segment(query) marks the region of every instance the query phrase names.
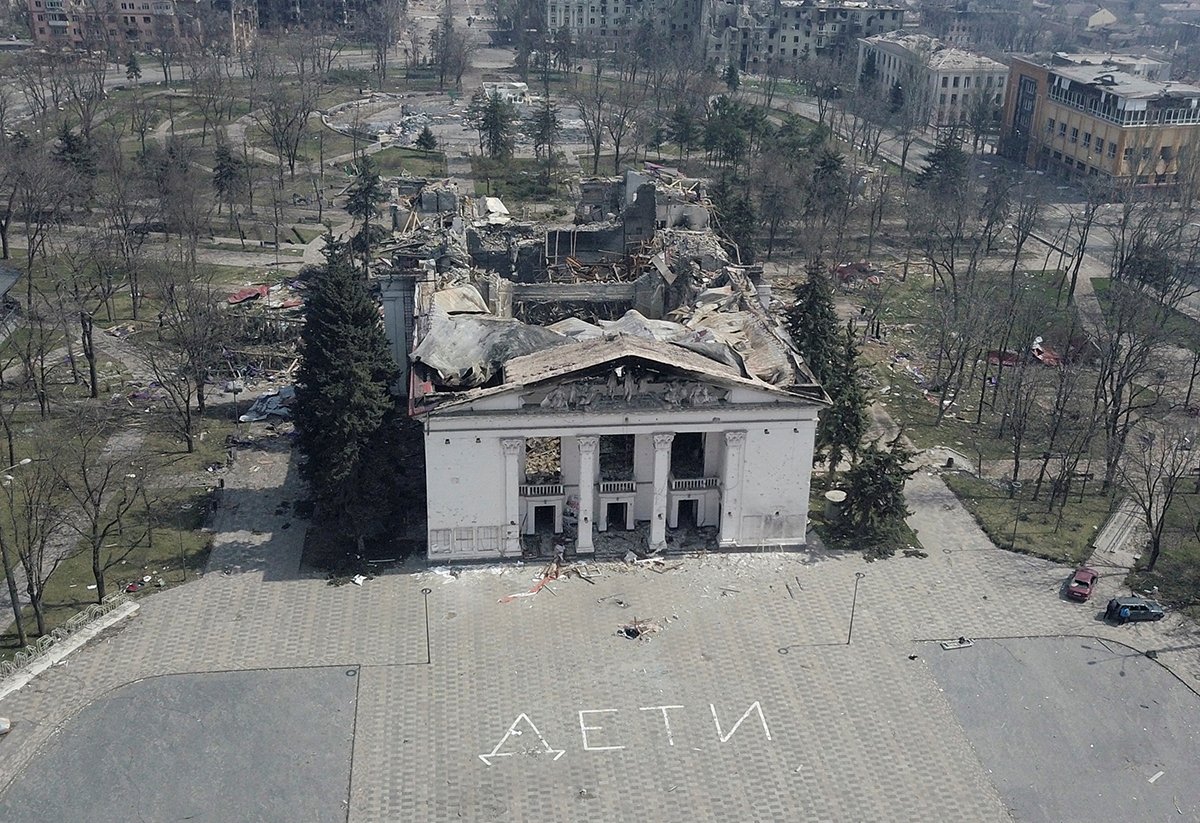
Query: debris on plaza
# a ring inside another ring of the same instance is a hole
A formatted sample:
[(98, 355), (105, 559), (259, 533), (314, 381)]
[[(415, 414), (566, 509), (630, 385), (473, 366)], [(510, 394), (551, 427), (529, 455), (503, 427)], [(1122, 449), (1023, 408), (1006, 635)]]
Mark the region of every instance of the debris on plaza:
[(940, 646), (945, 650), (953, 650), (965, 648), (968, 648), (974, 645), (974, 642), (964, 636), (960, 636), (957, 640), (947, 641), (941, 641)]
[(534, 597), (544, 589), (556, 596), (556, 592), (548, 585), (552, 581), (563, 580), (575, 577), (592, 585), (596, 584), (592, 578), (600, 575), (600, 568), (594, 564), (588, 565), (567, 564), (563, 559), (562, 554), (558, 552), (552, 561), (545, 566), (532, 587), (528, 591), (511, 594), (499, 599), (498, 603), (508, 603), (518, 598)]
[(625, 624), (618, 629), (617, 634), (628, 639), (648, 639), (647, 635), (659, 632), (663, 627), (659, 624), (649, 620), (640, 620), (635, 618), (632, 622)]

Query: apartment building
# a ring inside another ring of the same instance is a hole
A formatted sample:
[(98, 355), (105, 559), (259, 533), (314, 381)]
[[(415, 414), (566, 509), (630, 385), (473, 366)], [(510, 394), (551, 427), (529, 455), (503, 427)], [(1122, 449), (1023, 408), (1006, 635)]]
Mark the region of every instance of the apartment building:
[(252, 0), (218, 0), (211, 2), (177, 4), (174, 0), (27, 0), (32, 38), (39, 46), (57, 49), (79, 49), (108, 52), (113, 55), (170, 48), (178, 39), (198, 36), (204, 24), (232, 31), (234, 53), (241, 51), (254, 41), (258, 25), (257, 3)]
[(903, 32), (892, 33), (859, 39), (858, 77), (869, 64), (873, 64), (877, 82), (886, 89), (898, 85), (907, 89), (914, 81), (926, 85), (930, 126), (943, 127), (967, 122), (973, 108), (983, 101), (992, 111), (994, 119), (998, 120), (1003, 104), (1008, 75), (1008, 67), (990, 58), (951, 46), (927, 35)]
[(1200, 87), (1163, 80), (1149, 80), (1124, 71), (1062, 59), (1046, 59), (1024, 56), (1014, 57), (1011, 72), (1013, 88), (1004, 110), (1001, 149), (1005, 154), (1034, 168), (1060, 175), (1081, 175), (1133, 182), (1140, 185), (1167, 185), (1175, 182), (1195, 153), (1200, 135)]
[(870, 2), (824, 2), (820, 0), (776, 0), (756, 5), (732, 2), (714, 2), (708, 25), (707, 59), (716, 66), (736, 65), (743, 71), (757, 75), (772, 70), (790, 73), (798, 62), (812, 55), (851, 53), (856, 39), (899, 29), (904, 24), (904, 7), (890, 3)]
[(641, 3), (634, 0), (547, 0), (546, 18), (549, 29), (553, 31), (563, 28), (569, 29), (576, 38), (596, 39), (615, 38), (626, 32), (643, 19), (650, 19), (667, 31), (672, 40), (697, 40), (701, 38), (710, 0), (647, 0)]
[(616, 38), (644, 19), (653, 20), (671, 40), (694, 43), (702, 49), (708, 62), (718, 68), (732, 64), (751, 74), (764, 73), (769, 69), (790, 73), (795, 63), (810, 55), (834, 52), (848, 53), (857, 38), (899, 29), (904, 21), (904, 7), (896, 4), (858, 0), (757, 0), (748, 3), (730, 0), (598, 0), (547, 0), (546, 15), (551, 30), (566, 27), (577, 37)]
[(105, 0), (95, 3), (84, 0), (28, 0), (32, 39), (39, 45), (57, 48), (108, 50), (112, 48), (143, 50), (159, 47), (163, 41), (176, 38), (181, 33), (174, 0)]

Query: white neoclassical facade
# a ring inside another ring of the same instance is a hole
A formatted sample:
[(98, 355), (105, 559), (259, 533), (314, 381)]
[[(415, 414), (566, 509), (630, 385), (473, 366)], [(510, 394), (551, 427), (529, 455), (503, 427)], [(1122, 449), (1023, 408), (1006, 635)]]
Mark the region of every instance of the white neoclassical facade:
[[(422, 413), (426, 432), (428, 555), (431, 561), (520, 557), (523, 535), (545, 532), (569, 552), (592, 554), (601, 535), (613, 530), (645, 529), (647, 550), (665, 548), (669, 535), (682, 525), (713, 530), (720, 547), (798, 546), (805, 543), (816, 420), (825, 397), (815, 385), (810, 390), (782, 389), (677, 345), (617, 334), (598, 340), (555, 347), (508, 360), (499, 385), (467, 391)], [(536, 444), (542, 465), (532, 466), (531, 447)]]

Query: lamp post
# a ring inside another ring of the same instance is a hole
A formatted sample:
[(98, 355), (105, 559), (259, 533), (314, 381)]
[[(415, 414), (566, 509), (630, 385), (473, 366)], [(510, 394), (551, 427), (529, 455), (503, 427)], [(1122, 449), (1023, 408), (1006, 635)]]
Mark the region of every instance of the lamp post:
[(0, 470), (0, 472), (7, 472), (18, 467), (27, 465), (33, 462), (33, 458), (26, 457), (11, 466)]
[(1011, 542), (1012, 549), (1015, 550), (1016, 546), (1015, 542), (1017, 537), (1017, 532), (1021, 510), (1021, 501), (1020, 492), (1023, 485), (1021, 481), (1011, 481), (1010, 486), (1011, 490), (1017, 501), (1016, 511)]
[(234, 400), (234, 409), (235, 433), (240, 433), (240, 418), (238, 402), (238, 396), (244, 390), (244, 386), (241, 380), (233, 380), (226, 383), (226, 390), (233, 394)]

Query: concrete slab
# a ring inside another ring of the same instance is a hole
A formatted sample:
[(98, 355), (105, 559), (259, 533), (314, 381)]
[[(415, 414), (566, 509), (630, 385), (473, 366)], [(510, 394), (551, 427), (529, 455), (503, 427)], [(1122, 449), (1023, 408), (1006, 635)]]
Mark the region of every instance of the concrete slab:
[(957, 718), (1015, 820), (1022, 821), (1115, 820), (1200, 820), (1200, 785), (1194, 772), (1200, 759), (1200, 697), (1151, 659), (1120, 644), (1095, 638), (1065, 637), (993, 641), (977, 639), (973, 648), (943, 652), (926, 647), (927, 660)]
[(176, 675), (150, 678), (124, 686), (90, 704), (48, 743), (36, 765), (22, 773), (0, 800), (0, 819), (10, 823), (40, 823), (51, 820), (125, 823), (130, 820), (253, 821), (345, 821), (350, 773), (350, 750), (356, 706), (358, 669), (320, 668)]

